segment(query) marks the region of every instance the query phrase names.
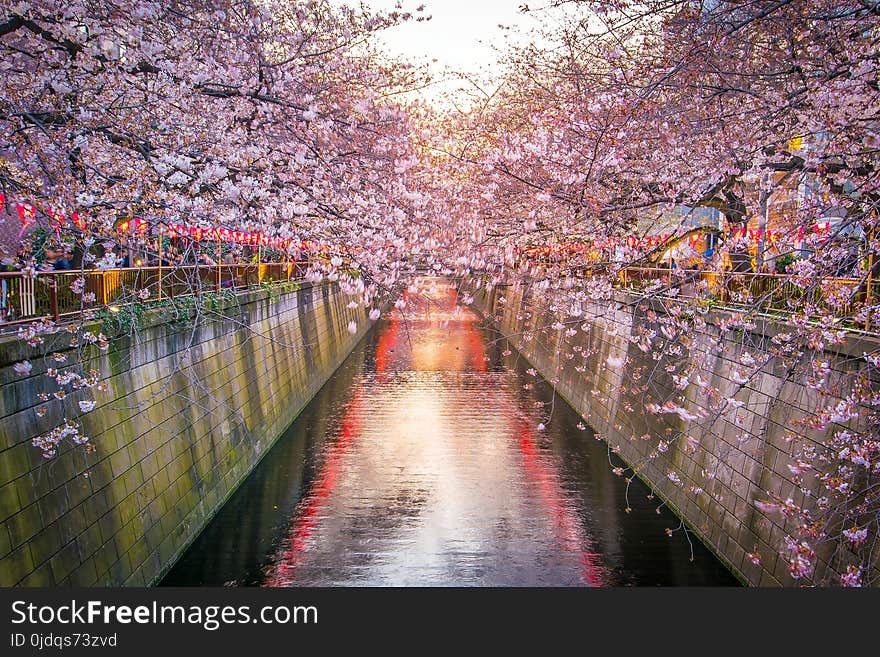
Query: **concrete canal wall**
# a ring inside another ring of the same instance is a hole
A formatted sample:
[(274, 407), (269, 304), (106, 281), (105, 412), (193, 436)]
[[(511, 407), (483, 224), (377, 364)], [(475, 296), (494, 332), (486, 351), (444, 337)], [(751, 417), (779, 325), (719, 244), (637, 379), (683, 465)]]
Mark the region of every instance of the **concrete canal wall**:
[[(110, 388), (95, 397), (100, 406), (80, 419), (94, 449), (68, 445), (51, 460), (44, 459), (31, 440), (75, 414), (78, 392), (61, 401), (41, 402), (37, 395), (58, 389), (45, 374), (47, 367), (65, 368), (44, 355), (54, 351), (68, 356), (68, 365), (77, 360), (64, 334), (52, 336), (37, 350), (11, 337), (0, 344), (0, 586), (147, 585), (160, 578), (360, 340), (370, 323), (361, 311), (346, 308), (350, 299), (336, 287), (304, 285), (300, 289), (250, 292), (220, 299), (194, 329), (169, 322), (169, 309), (150, 311), (138, 319), (139, 331), (115, 340), (107, 352), (90, 351), (90, 364)], [(26, 358), (35, 366), (29, 376), (18, 376), (11, 367)], [(359, 322), (355, 336), (347, 331), (350, 320)], [(35, 413), (41, 405), (50, 409), (42, 419)]]
[[(528, 287), (512, 285), (477, 294), (474, 304), (586, 420), (652, 488), (746, 584), (766, 586), (796, 585), (780, 552), (785, 550), (784, 536), (796, 531), (779, 513), (764, 515), (753, 502), (767, 499), (766, 490), (801, 503), (805, 498), (787, 465), (793, 464), (791, 437), (803, 436), (820, 446), (827, 434), (807, 430), (797, 422), (817, 406), (819, 392), (804, 385), (805, 376), (790, 376), (780, 368), (765, 367), (742, 388), (731, 379), (745, 349), (756, 357), (773, 346), (768, 339), (786, 327), (767, 322), (750, 331), (721, 330), (718, 326), (726, 312), (713, 310), (705, 319), (708, 325), (702, 336), (694, 336), (690, 355), (707, 364), (703, 376), (724, 395), (733, 395), (744, 404), (734, 415), (707, 414), (707, 418), (685, 423), (675, 414), (650, 414), (644, 408), (649, 402), (676, 399), (689, 408), (707, 407), (706, 397), (696, 385), (678, 391), (670, 374), (630, 339), (642, 330), (659, 330), (656, 322), (647, 315), (664, 313), (660, 304), (638, 303), (621, 294), (612, 302), (583, 302), (575, 335), (565, 335), (572, 325), (554, 328), (559, 316), (549, 311), (546, 292), (536, 299)], [(835, 389), (857, 365), (863, 352), (871, 353), (880, 348), (876, 341), (854, 338), (822, 356), (830, 361), (831, 373), (823, 392), (834, 397)], [(632, 394), (625, 372), (638, 370), (651, 379), (648, 393)], [(814, 498), (820, 495), (818, 482), (810, 476), (805, 482)], [(820, 553), (817, 574), (830, 568)], [(757, 550), (762, 562), (755, 565), (746, 555)], [(667, 452), (657, 449), (662, 438), (670, 442)], [(677, 473), (677, 483), (667, 475)]]

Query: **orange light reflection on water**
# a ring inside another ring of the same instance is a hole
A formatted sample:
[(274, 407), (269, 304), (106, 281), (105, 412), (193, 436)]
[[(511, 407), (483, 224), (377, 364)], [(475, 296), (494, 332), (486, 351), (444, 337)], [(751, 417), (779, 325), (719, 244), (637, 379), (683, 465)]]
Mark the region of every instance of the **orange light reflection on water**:
[[(458, 307), (454, 288), (431, 281), (406, 294), (406, 309), (394, 312), (380, 327), (375, 346), (375, 372), (365, 372), (354, 389), (334, 432), (321, 451), (319, 471), (294, 514), (288, 536), (263, 584), (268, 587), (313, 584), (314, 573), (335, 573), (319, 583), (336, 583), (371, 576), (370, 582), (393, 583), (399, 580), (442, 584), (458, 578), (460, 569), (508, 569), (507, 577), (514, 577), (518, 566), (505, 563), (505, 550), (515, 549), (514, 557), (528, 561), (521, 568), (538, 568), (550, 558), (577, 571), (568, 582), (599, 586), (606, 584), (606, 569), (563, 486), (553, 454), (541, 447), (529, 412), (506, 385), (513, 372), (489, 372), (486, 341), (474, 312)], [(364, 539), (363, 523), (372, 529)]]

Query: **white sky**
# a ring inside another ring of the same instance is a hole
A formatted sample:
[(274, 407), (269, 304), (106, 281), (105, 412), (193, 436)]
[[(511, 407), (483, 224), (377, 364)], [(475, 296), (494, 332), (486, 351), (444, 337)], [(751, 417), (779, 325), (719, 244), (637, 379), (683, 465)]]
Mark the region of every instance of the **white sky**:
[[(504, 48), (505, 34), (511, 35), (513, 31), (502, 30), (499, 25), (511, 26), (520, 34), (535, 24), (535, 19), (529, 15), (520, 13), (518, 8), (526, 0), (403, 0), (403, 10), (414, 12), (421, 3), (426, 6), (421, 15), (431, 16), (431, 21), (419, 22), (412, 21), (386, 31), (382, 37), (391, 55), (402, 55), (408, 62), (428, 62), (437, 79), (449, 70), (474, 75), (489, 76), (498, 71), (497, 54), (492, 45)], [(435, 100), (443, 90), (453, 90), (463, 85), (457, 81), (449, 81), (421, 94), (428, 100)], [(361, 0), (365, 7), (376, 10), (392, 10), (397, 0)], [(348, 4), (356, 4), (358, 0), (349, 0)], [(335, 0), (341, 4), (346, 0)]]

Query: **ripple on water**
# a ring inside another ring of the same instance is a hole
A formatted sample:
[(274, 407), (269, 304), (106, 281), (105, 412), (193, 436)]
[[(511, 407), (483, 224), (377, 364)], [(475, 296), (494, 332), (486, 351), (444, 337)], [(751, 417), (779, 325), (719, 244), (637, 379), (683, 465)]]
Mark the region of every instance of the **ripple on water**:
[(658, 515), (639, 481), (629, 489), (633, 514), (624, 514), (623, 482), (611, 474), (605, 446), (575, 427), (579, 418), (541, 382), (525, 373), (521, 357), (501, 355), (507, 345), (485, 330), (471, 311), (454, 311), (454, 290), (437, 284), (430, 300), (408, 298), (408, 308), (418, 307), (417, 319), (408, 321), (394, 313), (355, 351), (166, 578), (167, 584), (214, 584), (228, 582), (274, 586), (345, 585), (524, 585), (735, 584), (731, 575), (699, 544), (692, 563), (689, 544), (680, 534), (668, 539), (663, 529), (679, 524), (667, 511)]

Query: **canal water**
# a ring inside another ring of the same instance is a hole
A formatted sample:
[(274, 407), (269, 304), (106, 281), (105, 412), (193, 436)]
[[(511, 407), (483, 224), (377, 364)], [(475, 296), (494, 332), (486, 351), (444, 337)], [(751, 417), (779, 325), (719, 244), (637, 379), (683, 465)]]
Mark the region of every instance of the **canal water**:
[(455, 291), (439, 280), (421, 279), (418, 291), (407, 293), (407, 307), (384, 320), (360, 344), (167, 575), (162, 585), (296, 586), (349, 585), (736, 585), (736, 580), (696, 538), (677, 531), (670, 539), (664, 529), (678, 527), (680, 520), (648, 497), (650, 491), (637, 480), (630, 486), (628, 515), (624, 480), (613, 475), (606, 448), (545, 382), (528, 374), (528, 364), (472, 312), (456, 306)]

